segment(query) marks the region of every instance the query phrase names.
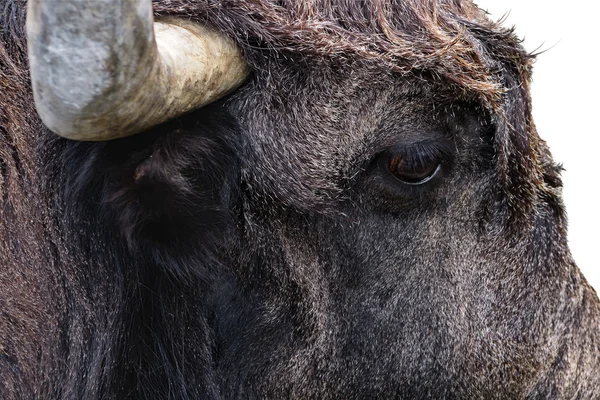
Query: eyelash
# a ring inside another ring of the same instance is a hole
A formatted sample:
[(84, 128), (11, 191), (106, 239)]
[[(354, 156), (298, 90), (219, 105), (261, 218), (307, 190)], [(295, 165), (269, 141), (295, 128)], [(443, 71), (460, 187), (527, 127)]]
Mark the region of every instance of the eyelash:
[[(402, 184), (416, 186), (424, 184), (437, 176), (442, 168), (451, 163), (451, 153), (449, 147), (438, 141), (423, 141), (408, 145), (396, 147), (385, 152), (379, 157), (379, 165), (381, 170), (388, 174), (392, 174), (396, 181)], [(405, 179), (398, 174), (402, 172), (406, 174)], [(423, 177), (419, 178), (419, 173), (423, 173)], [(404, 170), (397, 170), (404, 166)]]

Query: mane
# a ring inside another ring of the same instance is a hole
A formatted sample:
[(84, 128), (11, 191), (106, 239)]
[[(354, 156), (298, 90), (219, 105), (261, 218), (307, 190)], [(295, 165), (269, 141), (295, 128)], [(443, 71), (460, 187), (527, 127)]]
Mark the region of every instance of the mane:
[[(22, 155), (35, 153), (36, 141), (35, 132), (40, 130), (32, 127), (39, 125), (34, 116), (33, 101), (29, 88), (28, 80), (26, 48), (24, 36), (25, 1), (18, 0), (14, 2), (9, 1), (0, 8), (0, 87), (2, 91), (0, 98), (0, 219), (8, 222), (10, 218), (1, 218), (10, 212), (26, 214), (25, 209), (25, 202), (6, 205), (10, 198), (9, 193), (21, 193), (21, 198), (26, 199), (26, 190), (22, 192), (24, 186), (28, 186), (32, 178), (34, 167), (33, 158)], [(5, 254), (0, 251), (0, 255)]]

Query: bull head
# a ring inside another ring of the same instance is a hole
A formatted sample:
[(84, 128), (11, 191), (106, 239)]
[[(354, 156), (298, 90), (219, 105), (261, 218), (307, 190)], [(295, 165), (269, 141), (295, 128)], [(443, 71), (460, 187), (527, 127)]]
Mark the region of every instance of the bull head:
[(154, 22), (151, 0), (122, 1), (108, 0), (38, 0), (29, 2), (27, 22), (28, 47), (32, 85), (37, 110), (46, 126), (59, 135), (71, 139), (97, 141), (108, 140), (132, 135), (203, 106), (222, 97), (242, 83), (248, 75), (248, 69), (238, 49), (227, 39), (213, 31), (190, 21), (169, 18)]

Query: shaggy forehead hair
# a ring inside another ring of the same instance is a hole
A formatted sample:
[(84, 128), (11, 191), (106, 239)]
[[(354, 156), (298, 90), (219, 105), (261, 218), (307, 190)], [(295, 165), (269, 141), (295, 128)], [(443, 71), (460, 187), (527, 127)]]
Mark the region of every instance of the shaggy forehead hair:
[(528, 80), (531, 57), (523, 51), (512, 31), (503, 28), (488, 19), (485, 13), (470, 1), (446, 0), (251, 0), (162, 0), (154, 3), (158, 15), (181, 15), (213, 25), (228, 33), (244, 48), (269, 48), (285, 55), (325, 59), (342, 62), (358, 59), (404, 74), (425, 72), (435, 79), (442, 79), (470, 97), (474, 95), (495, 109), (505, 89), (493, 60), (509, 61)]
[[(244, 49), (252, 66), (260, 68), (260, 60), (254, 61), (250, 53), (258, 48), (269, 49), (293, 57), (331, 60), (341, 62), (359, 59), (405, 74), (427, 72), (434, 78), (440, 78), (471, 97), (475, 95), (486, 104), (496, 109), (507, 87), (500, 77), (498, 61), (509, 62), (524, 83), (528, 81), (533, 57), (524, 51), (512, 30), (501, 27), (499, 23), (490, 21), (485, 12), (468, 0), (203, 0), (153, 0), (156, 14), (183, 16), (211, 25), (230, 36)], [(6, 2), (2, 15), (2, 35), (13, 38), (24, 37), (22, 15), (14, 10), (24, 11), (26, 0), (15, 0)], [(15, 46), (23, 46), (23, 43), (7, 40)]]
[(269, 60), (283, 58), (313, 66), (323, 63), (344, 66), (359, 61), (377, 71), (387, 70), (435, 83), (440, 98), (448, 94), (451, 99), (478, 103), (488, 110), (495, 128), (494, 143), (502, 203), (507, 204), (512, 216), (522, 220), (531, 218), (531, 209), (541, 196), (558, 201), (554, 186), (560, 186), (557, 169), (548, 157), (549, 152), (537, 134), (531, 115), (529, 84), (534, 56), (526, 52), (512, 30), (500, 27), (500, 22), (490, 22), (487, 14), (468, 0), (156, 0), (154, 5), (156, 14), (184, 16), (212, 26), (227, 34), (239, 45), (251, 67), (257, 72), (269, 67)]

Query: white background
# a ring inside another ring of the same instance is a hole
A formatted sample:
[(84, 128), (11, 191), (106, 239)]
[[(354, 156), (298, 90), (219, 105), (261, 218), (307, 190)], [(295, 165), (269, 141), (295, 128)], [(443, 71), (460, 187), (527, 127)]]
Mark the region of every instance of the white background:
[(481, 8), (490, 12), (492, 19), (497, 20), (505, 14), (509, 13), (505, 26), (515, 26), (518, 36), (525, 39), (524, 45), (527, 50), (533, 51), (539, 47), (546, 52), (538, 56), (534, 67), (532, 91), (534, 119), (541, 137), (546, 140), (556, 161), (563, 164), (564, 198), (569, 219), (569, 241), (572, 254), (589, 282), (600, 294), (600, 264), (598, 260), (600, 216), (598, 196), (600, 192), (599, 154), (600, 148), (600, 32), (598, 28), (598, 18), (600, 14), (600, 2), (593, 0), (572, 0), (568, 2), (552, 0), (474, 0)]

